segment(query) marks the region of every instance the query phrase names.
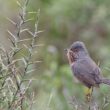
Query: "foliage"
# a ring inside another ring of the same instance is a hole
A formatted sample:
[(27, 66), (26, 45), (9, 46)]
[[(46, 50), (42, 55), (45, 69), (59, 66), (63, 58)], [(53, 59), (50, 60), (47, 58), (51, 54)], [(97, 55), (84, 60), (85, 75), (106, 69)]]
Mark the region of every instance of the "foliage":
[[(26, 16), (29, 13), (35, 13), (33, 12), (27, 12), (27, 10), (26, 10), (29, 0), (25, 0), (24, 4), (21, 4), (18, 0), (17, 3), (20, 8), (19, 17), (19, 21), (17, 22), (15, 22), (9, 18), (6, 18), (14, 25), (15, 29), (15, 32), (7, 31), (9, 35), (8, 39), (9, 39), (12, 44), (10, 47), (10, 50), (6, 50), (2, 45), (0, 48), (0, 90), (0, 109), (17, 110), (32, 110), (33, 105), (35, 98), (34, 100), (35, 95), (34, 91), (29, 92), (31, 89), (32, 81), (35, 80), (31, 77), (30, 73), (32, 74), (36, 69), (36, 64), (40, 62), (41, 61), (35, 61), (34, 57), (36, 54), (36, 53), (35, 49), (41, 45), (36, 44), (36, 40), (38, 36), (38, 34), (42, 32), (43, 31), (38, 31), (38, 27), (39, 17), (40, 10), (38, 10), (36, 18), (35, 27), (35, 28), (34, 32), (31, 32), (26, 26), (25, 28), (26, 23), (30, 22), (33, 19), (27, 19)], [(28, 34), (29, 37), (25, 37), (21, 35), (26, 32), (27, 32), (28, 32), (29, 36)], [(27, 44), (26, 42), (28, 41), (29, 43)]]
[[(41, 8), (41, 13), (40, 17), (39, 28), (44, 30), (43, 34), (37, 35), (43, 37), (37, 37), (37, 43), (42, 43), (43, 41), (44, 46), (39, 49), (38, 44), (35, 50), (34, 48), (32, 53), (36, 51), (39, 51), (37, 55), (35, 54), (29, 62), (33, 61), (36, 59), (42, 59), (43, 63), (33, 65), (29, 65), (28, 71), (32, 70), (36, 68), (35, 74), (26, 74), (26, 79), (30, 78), (35, 80), (31, 83), (25, 95), (24, 103), (27, 103), (26, 107), (23, 105), (25, 109), (29, 108), (27, 107), (31, 101), (31, 96), (34, 96), (35, 100), (35, 104), (33, 104), (33, 109), (44, 110), (44, 108), (47, 110), (87, 110), (91, 109), (92, 110), (109, 110), (110, 106), (109, 102), (110, 98), (109, 94), (110, 88), (107, 86), (101, 84), (100, 89), (94, 89), (93, 100), (90, 104), (85, 102), (85, 97), (84, 93), (85, 89), (84, 86), (79, 83), (73, 76), (69, 66), (67, 60), (66, 56), (64, 52), (64, 48), (66, 48), (72, 43), (77, 40), (83, 41), (86, 45), (92, 58), (93, 58), (98, 65), (99, 61), (102, 73), (105, 77), (109, 77), (109, 73), (110, 69), (109, 70), (110, 48), (110, 32), (109, 34), (110, 26), (110, 11), (109, 13), (110, 7), (110, 0), (35, 0), (30, 0), (29, 3), (30, 4), (27, 10), (34, 10), (37, 8)], [(16, 39), (19, 41), (20, 40), (26, 39), (23, 41), (13, 43), (13, 40), (11, 40), (13, 44), (10, 46), (17, 44), (17, 48), (11, 48), (9, 52), (2, 48), (1, 53), (1, 68), (3, 68), (3, 63), (7, 69), (3, 74), (7, 76), (6, 78), (11, 78), (15, 86), (16, 82), (12, 74), (8, 76), (7, 75), (11, 71), (7, 66), (7, 62), (2, 59), (7, 58), (7, 53), (10, 54), (11, 50), (13, 50), (11, 54), (17, 49), (19, 50), (15, 56), (11, 58), (11, 63), (17, 59), (22, 59), (13, 64), (18, 68), (20, 67), (20, 71), (24, 71), (25, 66), (23, 62), (25, 62), (26, 58), (30, 54), (30, 50), (32, 42), (31, 42), (29, 34), (33, 36), (33, 32), (30, 32), (33, 28), (34, 20), (29, 23), (25, 24), (21, 28), (25, 30), (20, 35), (24, 36)], [(12, 15), (12, 18), (16, 18), (16, 8), (15, 2), (7, 0), (8, 1), (1, 1), (1, 3), (9, 8), (8, 15)], [(17, 32), (19, 33), (20, 31), (16, 26), (9, 28), (12, 30), (16, 28), (15, 32), (7, 31), (12, 37), (9, 38), (16, 40), (12, 38), (13, 36), (17, 36)], [(34, 14), (26, 12), (26, 18), (33, 18)], [(25, 81), (23, 84), (23, 88), (30, 83)], [(28, 25), (30, 26), (30, 31), (26, 27), (26, 31), (24, 28)], [(18, 5), (22, 4), (21, 0), (19, 0)], [(16, 23), (9, 19), (12, 24), (16, 24)], [(21, 82), (22, 79), (17, 72), (19, 78)], [(14, 6), (15, 10), (11, 10)], [(34, 95), (31, 95), (32, 92), (34, 92)], [(7, 99), (4, 104), (7, 104)], [(5, 45), (8, 47), (9, 43)], [(5, 25), (7, 24), (3, 24), (1, 21), (1, 24)], [(17, 22), (18, 25), (21, 22)], [(2, 101), (2, 107), (4, 101)], [(0, 80), (2, 83), (3, 79)], [(24, 10), (20, 12), (25, 12)], [(3, 96), (3, 91), (1, 95)], [(9, 91), (7, 95), (10, 93)], [(18, 99), (21, 97), (17, 97)], [(13, 91), (13, 89), (10, 90)], [(5, 13), (6, 9), (4, 12)], [(9, 105), (5, 106), (6, 107)], [(2, 73), (1, 76), (2, 77)]]

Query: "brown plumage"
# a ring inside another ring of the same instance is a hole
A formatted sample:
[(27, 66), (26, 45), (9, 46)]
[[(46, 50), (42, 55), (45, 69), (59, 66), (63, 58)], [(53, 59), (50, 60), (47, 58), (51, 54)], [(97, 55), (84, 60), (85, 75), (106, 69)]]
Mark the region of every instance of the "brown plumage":
[(103, 77), (100, 73), (100, 69), (97, 65), (91, 58), (89, 55), (89, 54), (83, 42), (77, 41), (75, 42), (71, 45), (69, 49), (67, 49), (67, 55), (72, 71), (75, 77), (82, 83), (87, 87), (89, 88), (94, 87), (99, 87), (99, 85), (103, 83), (109, 85), (110, 85), (110, 79), (107, 79)]

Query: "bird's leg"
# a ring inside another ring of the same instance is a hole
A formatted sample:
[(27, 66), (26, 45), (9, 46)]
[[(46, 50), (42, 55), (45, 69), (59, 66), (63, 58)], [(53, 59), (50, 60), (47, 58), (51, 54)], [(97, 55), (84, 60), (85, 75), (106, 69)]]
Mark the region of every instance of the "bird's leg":
[(89, 87), (86, 93), (86, 98), (87, 102), (90, 102), (91, 100), (93, 89), (93, 87), (90, 88)]

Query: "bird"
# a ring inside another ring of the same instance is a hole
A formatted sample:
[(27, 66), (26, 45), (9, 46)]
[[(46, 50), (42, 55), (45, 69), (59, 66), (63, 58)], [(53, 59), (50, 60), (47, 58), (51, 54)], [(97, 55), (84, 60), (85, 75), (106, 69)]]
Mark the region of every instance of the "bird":
[(80, 41), (77, 41), (73, 42), (72, 46), (71, 44), (69, 48), (65, 49), (68, 61), (69, 61), (69, 64), (71, 68), (72, 72), (77, 79), (84, 85), (88, 88), (88, 92), (86, 94), (86, 99), (89, 103), (91, 100), (93, 89), (93, 87), (97, 87), (101, 86), (99, 85), (103, 83), (109, 85), (110, 85), (110, 79), (104, 78), (102, 74), (101, 75), (101, 70), (100, 68), (90, 56), (86, 47), (84, 43)]

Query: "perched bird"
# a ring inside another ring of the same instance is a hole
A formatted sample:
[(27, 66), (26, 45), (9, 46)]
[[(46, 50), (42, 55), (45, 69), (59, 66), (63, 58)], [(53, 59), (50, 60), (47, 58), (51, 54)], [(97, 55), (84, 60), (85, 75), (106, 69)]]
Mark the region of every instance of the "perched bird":
[(109, 85), (110, 85), (110, 79), (104, 78), (100, 73), (100, 69), (97, 64), (93, 61), (89, 55), (89, 54), (86, 48), (84, 43), (79, 41), (77, 41), (73, 43), (70, 47), (71, 48), (65, 49), (66, 51), (68, 60), (73, 73), (76, 78), (88, 88), (88, 93), (86, 95), (87, 100), (90, 101), (93, 89), (93, 87), (99, 87), (99, 85), (103, 83)]

